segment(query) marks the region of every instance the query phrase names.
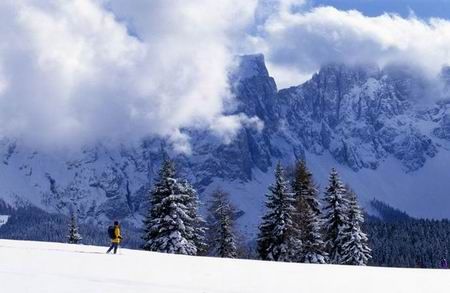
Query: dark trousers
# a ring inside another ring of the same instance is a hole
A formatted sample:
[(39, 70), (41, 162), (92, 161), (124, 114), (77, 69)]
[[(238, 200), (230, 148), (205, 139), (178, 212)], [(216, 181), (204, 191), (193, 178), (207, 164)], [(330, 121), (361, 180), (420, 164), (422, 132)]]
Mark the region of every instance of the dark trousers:
[(114, 254), (118, 253), (117, 252), (117, 251), (119, 244), (117, 243), (111, 243), (111, 245), (107, 252), (107, 253), (112, 252), (110, 251), (114, 249)]

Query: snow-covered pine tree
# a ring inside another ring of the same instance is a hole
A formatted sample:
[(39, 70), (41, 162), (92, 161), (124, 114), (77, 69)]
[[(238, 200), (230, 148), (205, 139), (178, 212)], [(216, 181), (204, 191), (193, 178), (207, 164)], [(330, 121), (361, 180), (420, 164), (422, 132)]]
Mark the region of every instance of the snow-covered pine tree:
[(210, 250), (212, 255), (225, 258), (235, 258), (237, 255), (236, 235), (234, 225), (234, 214), (235, 210), (229, 200), (229, 195), (220, 189), (218, 189), (212, 193), (212, 200), (209, 209), (208, 223), (209, 227), (209, 233)]
[(195, 245), (197, 250), (197, 255), (206, 255), (208, 246), (206, 242), (206, 223), (204, 219), (199, 215), (198, 210), (200, 203), (197, 192), (188, 181), (184, 180), (181, 184), (182, 192), (188, 195), (186, 206), (188, 209), (188, 214), (193, 221), (193, 223), (191, 239)]
[(77, 219), (75, 213), (73, 212), (72, 211), (69, 226), (69, 232), (67, 237), (68, 239), (68, 243), (73, 244), (78, 244), (82, 239), (82, 237), (79, 232), (78, 229)]
[(343, 255), (343, 246), (348, 236), (349, 218), (348, 220), (349, 203), (345, 195), (346, 191), (344, 186), (342, 183), (336, 170), (333, 168), (330, 174), (328, 186), (326, 187), (324, 201), (325, 201), (324, 212), (324, 221), (323, 223), (325, 248), (329, 258), (329, 262), (335, 264), (341, 264), (344, 262)]
[(326, 254), (324, 244), (321, 233), (321, 214), (320, 205), (318, 199), (318, 192), (313, 180), (312, 174), (307, 167), (305, 161), (299, 161), (296, 165), (293, 184), (293, 189), (295, 201), (295, 207), (297, 211), (295, 217), (295, 221), (298, 226), (300, 234), (299, 236), (302, 243), (302, 248), (301, 252), (298, 256), (298, 261), (308, 263), (325, 263), (327, 254)]
[(298, 237), (299, 232), (293, 221), (295, 211), (293, 193), (289, 192), (288, 187), (288, 183), (284, 178), (282, 165), (278, 162), (275, 172), (275, 183), (270, 186), (267, 195), (266, 205), (267, 211), (263, 217), (257, 242), (257, 250), (260, 258), (264, 260), (281, 261), (289, 262), (294, 261), (301, 248), (301, 242)]
[(347, 227), (348, 235), (346, 241), (343, 245), (342, 250), (342, 263), (349, 265), (366, 265), (368, 261), (371, 257), (371, 250), (368, 245), (368, 239), (366, 234), (362, 231), (361, 227), (364, 220), (362, 212), (360, 207), (358, 204), (356, 195), (353, 190), (346, 186), (346, 197), (349, 203), (348, 218), (348, 229)]
[(197, 248), (193, 240), (195, 219), (191, 218), (190, 213), (191, 211), (188, 205), (190, 201), (190, 194), (186, 193), (186, 187), (179, 183), (175, 177), (175, 170), (174, 163), (169, 159), (164, 159), (159, 175), (159, 179), (155, 184), (151, 193), (149, 213), (144, 220), (144, 237), (145, 243), (143, 249), (151, 251), (191, 255), (197, 255)]

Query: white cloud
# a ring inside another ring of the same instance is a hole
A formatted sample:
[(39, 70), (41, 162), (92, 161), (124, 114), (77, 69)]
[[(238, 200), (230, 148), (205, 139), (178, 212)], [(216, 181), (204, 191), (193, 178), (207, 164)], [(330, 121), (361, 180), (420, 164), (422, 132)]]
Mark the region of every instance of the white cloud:
[(234, 55), (233, 47), (236, 39), (240, 38), (253, 15), (255, 1), (222, 0), (218, 1), (200, 0), (185, 1), (177, 0), (135, 1), (111, 0), (37, 1), (27, 0), (7, 0), (0, 3), (0, 11), (3, 24), (0, 33), (2, 44), (0, 50), (0, 135), (18, 136), (33, 144), (55, 145), (88, 143), (98, 139), (136, 139), (146, 135), (168, 136), (175, 144), (180, 143), (180, 149), (185, 151), (188, 139), (179, 130), (184, 127), (198, 127), (222, 130), (210, 126), (223, 117), (224, 105), (231, 98), (227, 82), (227, 74)]
[(376, 17), (365, 16), (357, 11), (341, 11), (331, 7), (320, 7), (312, 10), (302, 11), (283, 10), (283, 12), (272, 14), (260, 28), (259, 37), (255, 43), (264, 50), (268, 62), (274, 66), (279, 73), (276, 77), (277, 82), (283, 86), (292, 85), (293, 80), (301, 81), (305, 75), (315, 71), (323, 64), (332, 62), (353, 63), (376, 63), (382, 66), (392, 63), (402, 63), (413, 64), (419, 67), (427, 73), (434, 75), (439, 72), (442, 66), (450, 63), (450, 21), (440, 19), (420, 20), (412, 15), (408, 18), (387, 14)]
[(325, 63), (333, 62), (356, 63), (375, 62), (381, 65), (393, 62), (404, 62), (416, 65), (434, 75), (442, 66), (450, 62), (450, 22), (437, 19), (423, 21), (412, 16), (407, 19), (392, 15), (367, 17), (356, 11), (343, 12), (329, 7), (307, 10), (306, 0), (189, 0), (72, 0), (5, 0), (0, 2), (0, 40), (0, 136), (17, 136), (34, 145), (66, 145), (90, 143), (98, 139), (120, 140), (140, 138), (147, 135), (157, 135), (167, 137), (179, 151), (190, 152), (189, 138), (181, 129), (194, 127), (210, 130), (229, 142), (242, 125), (260, 126), (256, 120), (241, 115), (225, 116), (227, 105), (234, 105), (227, 81), (227, 74), (233, 63), (233, 56), (244, 53), (265, 53), (269, 68), (281, 87), (297, 84)]
[(224, 143), (228, 144), (232, 142), (233, 139), (237, 134), (241, 126), (245, 126), (248, 127), (253, 128), (258, 131), (262, 131), (264, 124), (262, 121), (255, 117), (250, 118), (242, 114), (237, 115), (229, 116), (223, 116), (216, 120), (214, 124), (211, 125), (211, 129), (217, 133), (221, 133)]

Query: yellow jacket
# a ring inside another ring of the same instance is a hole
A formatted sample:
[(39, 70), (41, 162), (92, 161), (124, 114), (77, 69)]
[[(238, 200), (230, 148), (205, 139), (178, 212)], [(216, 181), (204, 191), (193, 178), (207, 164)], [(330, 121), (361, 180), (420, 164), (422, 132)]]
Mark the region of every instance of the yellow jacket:
[(113, 239), (112, 240), (113, 243), (120, 243), (120, 242), (122, 238), (120, 228), (118, 225), (114, 227), (114, 232), (115, 238)]

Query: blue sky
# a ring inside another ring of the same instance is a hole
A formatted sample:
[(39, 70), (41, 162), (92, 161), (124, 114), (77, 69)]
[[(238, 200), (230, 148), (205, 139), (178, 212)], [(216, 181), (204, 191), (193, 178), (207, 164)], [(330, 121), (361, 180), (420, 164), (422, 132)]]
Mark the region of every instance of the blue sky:
[(439, 17), (446, 19), (450, 19), (450, 0), (312, 0), (312, 5), (315, 6), (328, 5), (333, 6), (338, 9), (344, 10), (355, 9), (360, 11), (367, 16), (376, 16), (384, 13), (385, 12), (391, 12), (399, 14), (404, 17), (408, 17), (410, 15), (410, 11), (414, 11), (415, 15), (421, 18)]

